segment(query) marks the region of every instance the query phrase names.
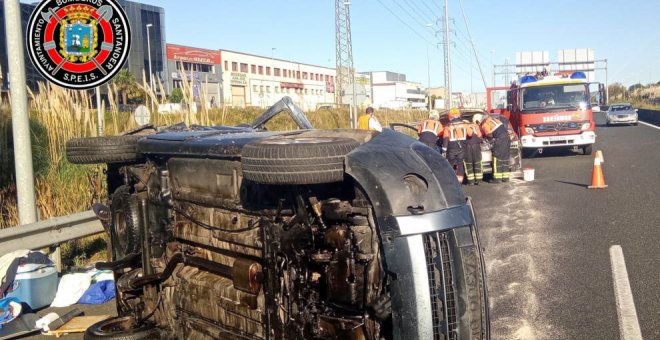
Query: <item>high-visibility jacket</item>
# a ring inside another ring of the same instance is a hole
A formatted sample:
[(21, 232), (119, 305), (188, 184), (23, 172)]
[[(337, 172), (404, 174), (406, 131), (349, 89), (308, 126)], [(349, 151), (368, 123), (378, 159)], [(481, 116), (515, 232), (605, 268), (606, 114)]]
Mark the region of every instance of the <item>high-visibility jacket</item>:
[(437, 136), (441, 134), (443, 129), (442, 125), (439, 121), (432, 119), (428, 119), (421, 122), (418, 127), (418, 134), (421, 134), (423, 132), (431, 132), (435, 135)]
[(488, 136), (492, 136), (494, 131), (503, 126), (503, 122), (499, 119), (491, 115), (489, 115), (482, 121), (481, 125), (481, 128), (483, 132), (484, 135)]
[(468, 122), (464, 122), (468, 125), (468, 129), (472, 137), (482, 138), (482, 134), (480, 126), (474, 123)]
[(371, 115), (366, 114), (361, 116), (360, 116), (358, 120), (358, 129), (369, 130), (369, 121), (371, 117)]
[(468, 125), (460, 120), (456, 122), (451, 122), (444, 127), (443, 132), (443, 139), (447, 139), (450, 142), (466, 141), (467, 137), (472, 135), (470, 131), (468, 131)]

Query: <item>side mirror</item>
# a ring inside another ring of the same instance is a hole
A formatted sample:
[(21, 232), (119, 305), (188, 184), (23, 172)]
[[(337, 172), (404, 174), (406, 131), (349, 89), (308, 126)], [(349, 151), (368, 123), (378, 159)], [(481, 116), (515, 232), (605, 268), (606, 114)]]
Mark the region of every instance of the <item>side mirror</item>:
[(635, 112), (638, 112), (638, 109), (634, 109)]

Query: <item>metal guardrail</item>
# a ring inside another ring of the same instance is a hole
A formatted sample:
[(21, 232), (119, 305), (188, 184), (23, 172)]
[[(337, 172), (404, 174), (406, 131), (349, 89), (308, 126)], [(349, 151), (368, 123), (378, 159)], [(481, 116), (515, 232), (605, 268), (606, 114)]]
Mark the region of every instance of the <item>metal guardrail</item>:
[(34, 250), (47, 247), (83, 237), (89, 236), (104, 232), (104, 229), (100, 222), (92, 211), (87, 211), (60, 217), (58, 217), (30, 224), (8, 228), (0, 230), (0, 255), (21, 249), (29, 249)]

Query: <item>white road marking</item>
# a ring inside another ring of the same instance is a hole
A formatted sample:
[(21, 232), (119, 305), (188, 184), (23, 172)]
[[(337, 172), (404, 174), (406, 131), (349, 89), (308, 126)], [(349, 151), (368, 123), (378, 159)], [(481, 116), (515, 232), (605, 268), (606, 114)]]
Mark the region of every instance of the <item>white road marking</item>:
[(647, 123), (648, 122), (638, 121), (638, 123), (646, 125), (653, 128), (658, 129), (660, 130), (660, 127), (653, 124)]
[(620, 339), (625, 340), (641, 340), (642, 336), (631, 290), (626, 267), (623, 253), (620, 245), (614, 245), (609, 248), (613, 279), (620, 333)]

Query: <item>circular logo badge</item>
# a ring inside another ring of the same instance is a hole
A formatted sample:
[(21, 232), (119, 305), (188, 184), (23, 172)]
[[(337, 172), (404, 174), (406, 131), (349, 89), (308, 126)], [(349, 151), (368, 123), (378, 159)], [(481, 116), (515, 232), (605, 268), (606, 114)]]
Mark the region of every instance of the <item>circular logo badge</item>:
[(130, 44), (130, 29), (126, 15), (121, 7), (113, 0), (45, 0), (38, 5), (29, 19), (27, 33), (27, 48), (30, 58), (35, 66), (45, 78), (60, 86), (73, 89), (89, 89), (106, 83), (120, 70), (128, 55)]

